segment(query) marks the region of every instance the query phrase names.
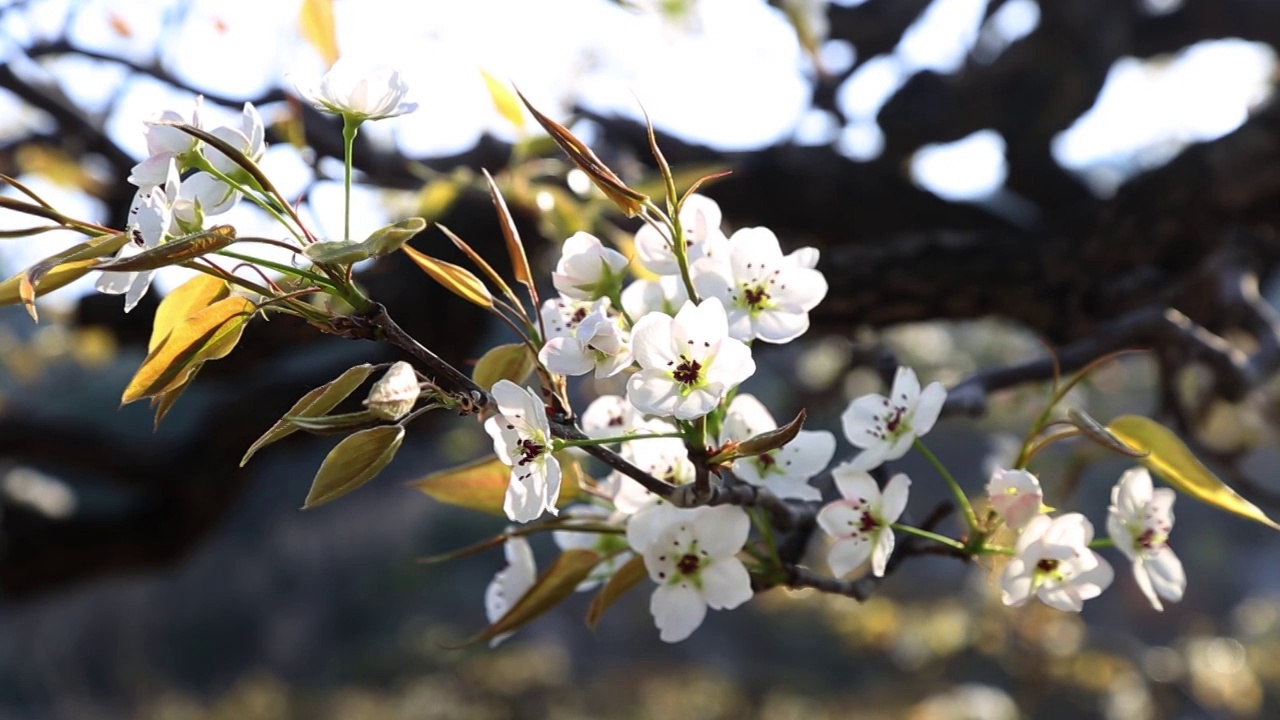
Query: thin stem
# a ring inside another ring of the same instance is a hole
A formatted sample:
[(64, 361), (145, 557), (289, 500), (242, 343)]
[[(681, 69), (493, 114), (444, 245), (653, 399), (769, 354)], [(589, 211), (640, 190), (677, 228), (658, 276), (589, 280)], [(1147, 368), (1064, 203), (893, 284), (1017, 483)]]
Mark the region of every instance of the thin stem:
[(1074, 428), (1057, 432), (1045, 437), (1040, 441), (1030, 446), (1025, 452), (1020, 464), (1018, 465), (1019, 469), (1025, 469), (1030, 463), (1033, 458), (1043, 449), (1049, 445), (1057, 441), (1082, 435), (1081, 430)]
[(893, 523), (890, 527), (901, 532), (942, 544), (953, 549), (963, 551), (967, 548), (963, 543), (948, 537), (912, 526), (897, 523)]
[(228, 250), (222, 250), (215, 254), (241, 261), (252, 265), (256, 265), (268, 268), (284, 274), (304, 278), (324, 288), (336, 290), (331, 280), (322, 276), (303, 270), (271, 261), (244, 255)]
[(979, 530), (979, 524), (974, 510), (966, 494), (952, 475), (935, 455), (917, 438), (914, 443), (915, 448), (930, 462), (943, 478), (951, 490), (963, 512), (970, 532), (976, 536)]
[(350, 230), (351, 212), (351, 187), (353, 163), (353, 143), (362, 120), (349, 115), (343, 115), (344, 164), (344, 240), (350, 240), (351, 236)]
[(1114, 541), (1110, 538), (1098, 538), (1089, 543), (1088, 547), (1093, 548), (1102, 548), (1115, 547)]
[(556, 450), (576, 447), (581, 448), (627, 442), (638, 440), (662, 438), (679, 438), (684, 437), (679, 433), (664, 433), (660, 434), (634, 435), (614, 436), (603, 438), (591, 438), (579, 440), (555, 440)]

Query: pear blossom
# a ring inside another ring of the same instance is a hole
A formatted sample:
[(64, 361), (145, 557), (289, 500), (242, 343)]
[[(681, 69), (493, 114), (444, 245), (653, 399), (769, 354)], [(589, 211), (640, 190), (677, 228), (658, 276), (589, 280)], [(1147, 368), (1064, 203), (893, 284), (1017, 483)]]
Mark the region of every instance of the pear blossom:
[[(504, 543), (504, 554), (507, 565), (495, 575), (486, 590), (484, 601), (487, 619), (491, 625), (502, 618), (529, 590), (535, 583), (537, 575), (535, 559), (530, 545), (524, 537), (510, 535)], [(513, 632), (498, 634), (490, 640), (489, 647), (495, 647), (509, 637)]]
[[(131, 257), (145, 250), (157, 247), (165, 241), (173, 218), (174, 206), (180, 194), (181, 186), (175, 161), (170, 157), (167, 162), (166, 178), (161, 186), (138, 190), (129, 213), (130, 217), (128, 232), (131, 236), (130, 242), (124, 245), (117, 254), (117, 258)], [(108, 294), (125, 294), (125, 312), (131, 311), (148, 291), (155, 270), (136, 271), (103, 271), (96, 282), (96, 290)]]
[(590, 313), (579, 322), (572, 336), (552, 337), (539, 352), (539, 360), (552, 372), (564, 375), (582, 375), (594, 370), (595, 378), (602, 379), (615, 375), (631, 365), (632, 356), (627, 332), (621, 327), (620, 318), (608, 314), (609, 300), (603, 297), (595, 305)]
[[(720, 228), (722, 214), (718, 204), (708, 197), (693, 193), (685, 198), (678, 213), (686, 248), (688, 262), (692, 263), (704, 257), (718, 257), (727, 250), (728, 240)], [(667, 229), (647, 224), (637, 231), (634, 238), (638, 258), (644, 267), (658, 275), (675, 275), (679, 273), (679, 265), (672, 248), (671, 236)]]
[(1008, 470), (996, 467), (986, 488), (992, 507), (1000, 516), (1008, 527), (1014, 530), (1022, 530), (1030, 520), (1043, 512), (1043, 493), (1037, 478), (1032, 474), (1024, 470)]
[(1125, 472), (1112, 490), (1111, 506), (1108, 511), (1107, 530), (1116, 547), (1132, 562), (1133, 575), (1139, 587), (1157, 612), (1163, 610), (1161, 598), (1177, 603), (1182, 597), (1186, 586), (1186, 577), (1182, 564), (1167, 543), (1174, 520), (1172, 509), (1176, 494), (1171, 488), (1154, 489), (1149, 472), (1143, 467), (1135, 467)]
[(528, 522), (537, 518), (545, 511), (555, 515), (560, 491), (561, 469), (558, 460), (551, 454), (552, 438), (544, 404), (535, 392), (504, 379), (497, 382), (491, 391), (499, 412), (485, 422), (485, 429), (492, 438), (495, 452), (502, 461), (513, 467), (504, 503), (504, 510), (509, 518), (518, 522)]
[(1022, 606), (1034, 595), (1048, 606), (1064, 611), (1079, 612), (1085, 600), (1096, 597), (1112, 583), (1115, 574), (1108, 562), (1088, 547), (1093, 538), (1093, 525), (1080, 513), (1069, 513), (1053, 518), (1043, 514), (1033, 517), (1024, 528), (1015, 546), (1015, 554), (1001, 575), (1002, 603), (1011, 606)]
[(939, 382), (930, 383), (922, 392), (915, 372), (909, 367), (898, 367), (889, 397), (876, 394), (865, 395), (854, 400), (840, 416), (846, 438), (854, 445), (864, 450), (852, 461), (859, 470), (871, 470), (886, 461), (901, 458), (917, 439), (931, 430), (939, 415), (946, 397), (945, 387)]
[(832, 476), (843, 499), (828, 504), (819, 510), (816, 519), (819, 526), (835, 540), (829, 551), (828, 563), (833, 573), (838, 577), (845, 575), (870, 559), (874, 576), (880, 577), (884, 575), (887, 562), (894, 548), (895, 539), (891, 526), (905, 510), (911, 482), (905, 474), (894, 474), (882, 491), (869, 473), (854, 468), (851, 463), (843, 463), (832, 469)]
[(636, 280), (623, 289), (620, 298), (623, 310), (632, 318), (639, 318), (651, 312), (658, 312), (673, 316), (688, 299), (687, 290), (680, 276), (660, 276), (653, 280), (645, 279)]
[[(808, 480), (826, 468), (835, 454), (836, 440), (830, 432), (800, 430), (795, 438), (780, 448), (758, 455), (735, 460), (732, 465), (733, 472), (740, 479), (751, 484), (765, 487), (778, 497), (812, 501), (822, 500), (818, 489), (808, 484)], [(728, 406), (723, 423), (720, 442), (740, 442), (777, 428), (777, 424), (770, 412), (755, 396), (739, 393)]]
[(553, 285), (565, 297), (578, 300), (594, 300), (613, 295), (620, 289), (622, 276), (628, 264), (627, 258), (617, 251), (604, 246), (599, 239), (589, 233), (577, 232), (563, 242), (561, 257), (552, 275)]
[(700, 626), (709, 607), (715, 609), (733, 609), (752, 598), (750, 577), (742, 561), (736, 557), (747, 542), (751, 521), (741, 507), (727, 505), (674, 511), (651, 541), (638, 546), (628, 528), (628, 540), (636, 551), (642, 553), (649, 576), (658, 586), (651, 598), (650, 608), (662, 640), (671, 643), (686, 639)]
[(236, 205), (241, 196), (239, 192), (209, 173), (199, 172), (184, 180), (178, 197), (173, 207), (173, 214), (177, 222), (188, 227), (198, 228), (204, 226), (204, 218), (226, 212)]
[(693, 282), (700, 296), (719, 298), (726, 306), (731, 337), (741, 340), (759, 339), (771, 343), (786, 343), (802, 335), (809, 327), (808, 313), (825, 297), (828, 287), (822, 272), (803, 266), (809, 257), (790, 259), (783, 255), (777, 238), (770, 229), (760, 227), (739, 229), (729, 240), (727, 257), (701, 258), (693, 269)]
[(627, 398), (642, 412), (687, 420), (703, 416), (712, 410), (729, 391), (752, 375), (756, 369), (750, 350), (744, 343), (728, 336), (727, 318), (720, 300), (709, 298), (696, 305), (688, 301), (673, 318), (664, 314), (652, 313), (639, 319), (632, 330), (632, 349), (636, 360), (642, 369), (627, 381)]
[(294, 86), (301, 97), (320, 111), (341, 115), (356, 122), (394, 117), (416, 111), (417, 103), (403, 101), (409, 90), (399, 71), (384, 65), (366, 69), (345, 58), (340, 58), (328, 71), (318, 85), (305, 85), (295, 82)]
[[(578, 592), (591, 590), (609, 578), (624, 564), (632, 558), (625, 536), (613, 533), (605, 533), (568, 529), (552, 531), (554, 541), (561, 550), (580, 549), (590, 550), (604, 558), (576, 588)], [(597, 505), (577, 504), (565, 509), (562, 519), (579, 519), (586, 522), (607, 523), (617, 519), (617, 514)]]
[(820, 259), (820, 252), (818, 248), (805, 246), (795, 250), (784, 257), (784, 261), (796, 267), (803, 268), (812, 269), (816, 268)]

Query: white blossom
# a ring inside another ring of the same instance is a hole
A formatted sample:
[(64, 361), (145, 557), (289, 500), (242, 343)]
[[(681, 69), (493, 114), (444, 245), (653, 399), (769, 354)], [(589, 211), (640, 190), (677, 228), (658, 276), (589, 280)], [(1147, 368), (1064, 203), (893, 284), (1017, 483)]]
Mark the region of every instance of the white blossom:
[(1177, 495), (1171, 488), (1155, 489), (1148, 471), (1142, 467), (1135, 467), (1125, 472), (1112, 490), (1111, 505), (1108, 511), (1107, 530), (1116, 547), (1132, 562), (1133, 575), (1139, 587), (1157, 611), (1163, 611), (1161, 598), (1177, 603), (1182, 597), (1186, 586), (1186, 578), (1182, 563), (1167, 543), (1174, 521), (1172, 507)]
[(1085, 600), (1096, 597), (1111, 584), (1115, 574), (1107, 561), (1088, 547), (1093, 538), (1093, 525), (1080, 513), (1069, 513), (1053, 518), (1047, 515), (1036, 515), (1024, 528), (1015, 546), (1015, 554), (1001, 576), (1002, 600), (1005, 605), (1022, 606), (1034, 595), (1048, 606), (1065, 611), (1080, 612)]
[[(213, 129), (210, 133), (240, 151), (251, 160), (255, 162), (261, 159), (265, 152), (265, 132), (263, 120), (254, 105), (246, 102), (243, 107), (240, 127), (221, 126)], [(241, 172), (242, 168), (229, 157), (213, 147), (207, 147), (206, 154), (209, 163), (220, 172), (229, 175), (234, 175)]]
[(652, 313), (639, 319), (632, 330), (632, 349), (636, 360), (642, 369), (627, 381), (627, 398), (642, 412), (688, 420), (702, 416), (713, 410), (728, 391), (752, 375), (756, 369), (750, 350), (744, 343), (728, 336), (727, 321), (723, 307), (717, 299), (710, 298), (697, 305), (687, 302), (673, 318), (664, 314)]
[(842, 414), (841, 419), (846, 438), (854, 445), (864, 450), (852, 463), (860, 470), (871, 470), (886, 461), (900, 458), (909, 450), (916, 438), (922, 436), (931, 430), (939, 415), (946, 397), (946, 390), (940, 382), (930, 383), (922, 392), (916, 374), (911, 368), (903, 366), (898, 368), (889, 397), (876, 394), (865, 395), (854, 400)]
[(1024, 470), (1008, 470), (1001, 468), (996, 468), (986, 488), (992, 507), (1000, 516), (1008, 527), (1014, 530), (1021, 530), (1033, 518), (1043, 512), (1043, 493), (1037, 478), (1032, 474)]
[[(171, 156), (166, 162), (166, 176), (161, 186), (140, 189), (136, 195), (129, 213), (130, 217), (128, 231), (131, 235), (130, 240), (117, 254), (117, 258), (131, 257), (143, 251), (157, 247), (166, 239), (173, 218), (174, 206), (182, 189), (175, 161)], [(146, 294), (156, 270), (136, 271), (103, 271), (94, 285), (98, 291), (108, 294), (125, 294), (125, 312), (132, 310)]]
[(536, 519), (544, 511), (557, 514), (556, 505), (560, 493), (561, 469), (558, 461), (551, 453), (552, 441), (544, 404), (534, 391), (521, 387), (508, 380), (499, 380), (491, 390), (499, 413), (485, 421), (485, 429), (493, 439), (495, 453), (505, 463), (513, 467), (504, 503), (504, 510), (509, 518), (518, 522), (527, 522)]
[(744, 228), (735, 232), (729, 241), (727, 257), (703, 258), (696, 263), (693, 273), (694, 287), (702, 297), (718, 297), (726, 307), (731, 337), (743, 340), (759, 339), (770, 343), (786, 343), (802, 335), (810, 327), (808, 314), (825, 296), (828, 289), (825, 277), (818, 270), (803, 266), (808, 259), (784, 257), (776, 236), (768, 228)]
[[(496, 573), (486, 590), (484, 600), (487, 619), (491, 625), (501, 619), (528, 591), (536, 581), (537, 574), (535, 561), (532, 549), (525, 538), (518, 536), (507, 537), (504, 546), (504, 553), (507, 564), (503, 569)], [(501, 633), (490, 640), (489, 647), (495, 647), (513, 633)]]
[[(796, 437), (780, 448), (755, 456), (736, 459), (732, 465), (733, 472), (740, 479), (751, 484), (765, 487), (778, 497), (812, 501), (821, 500), (821, 493), (814, 487), (808, 484), (808, 480), (826, 468), (835, 454), (836, 440), (830, 432), (800, 430)], [(728, 406), (723, 423), (720, 440), (721, 444), (731, 441), (740, 442), (777, 428), (777, 424), (770, 412), (755, 396), (739, 393)]]
[(660, 276), (653, 280), (645, 279), (636, 280), (623, 289), (620, 298), (623, 310), (632, 318), (639, 318), (651, 312), (658, 312), (673, 316), (688, 299), (687, 291), (683, 281), (679, 276)]
[(177, 222), (187, 227), (203, 227), (205, 218), (228, 211), (239, 201), (241, 194), (219, 179), (209, 173), (199, 172), (183, 181), (179, 195), (173, 207), (173, 215)]
[[(685, 242), (688, 262), (692, 263), (704, 257), (717, 257), (727, 250), (728, 241), (720, 227), (722, 215), (718, 203), (705, 196), (693, 193), (685, 199), (678, 214)], [(679, 266), (672, 248), (671, 235), (665, 227), (661, 228), (646, 224), (636, 232), (635, 241), (637, 255), (644, 267), (659, 275), (675, 275), (679, 273)]]
[(609, 302), (607, 298), (601, 298), (595, 305), (590, 313), (579, 322), (572, 335), (566, 335), (549, 339), (539, 353), (539, 360), (552, 372), (564, 375), (582, 375), (593, 371), (596, 378), (601, 379), (613, 376), (630, 366), (632, 358), (628, 334), (622, 327), (618, 316), (608, 314)]
[[(670, 513), (680, 511), (650, 491), (634, 479), (615, 471), (606, 482), (613, 488), (613, 504), (619, 513), (628, 516), (628, 536), (633, 547), (642, 547), (652, 540), (669, 519)], [(692, 482), (695, 476), (695, 467), (689, 459), (684, 442), (678, 438), (656, 438), (635, 440), (623, 444), (619, 454), (652, 477), (677, 486)]]
[(635, 431), (646, 423), (644, 416), (640, 413), (622, 396), (614, 395), (601, 395), (591, 402), (580, 416), (580, 426), (589, 437), (600, 438), (621, 436)]
[(412, 112), (418, 108), (417, 103), (403, 101), (409, 90), (399, 71), (384, 65), (366, 69), (345, 58), (340, 58), (329, 70), (318, 85), (305, 85), (294, 82), (295, 88), (301, 97), (320, 111), (341, 115), (357, 121), (374, 120), (393, 117)]
[(894, 475), (882, 490), (868, 473), (854, 468), (851, 463), (843, 463), (833, 468), (832, 475), (842, 498), (821, 508), (816, 519), (819, 526), (835, 540), (829, 551), (828, 564), (837, 577), (847, 574), (870, 559), (873, 573), (877, 577), (884, 575), (887, 562), (894, 548), (895, 540), (891, 526), (905, 510), (911, 482), (905, 474)]
[(155, 120), (145, 122), (148, 127), (145, 136), (149, 156), (133, 168), (128, 180), (132, 184), (144, 189), (164, 184), (167, 177), (168, 161), (179, 160), (196, 149), (199, 143), (195, 137), (167, 123), (172, 122), (184, 123), (204, 130), (200, 114), (203, 97), (197, 94), (189, 119), (176, 111), (166, 110)]
[(750, 528), (750, 519), (741, 507), (727, 505), (674, 511), (653, 539), (641, 546), (635, 543), (629, 530), (628, 539), (634, 549), (642, 554), (650, 577), (658, 586), (651, 598), (650, 609), (663, 641), (673, 643), (686, 639), (701, 625), (708, 607), (715, 609), (733, 609), (752, 598), (750, 577), (742, 561), (736, 557), (746, 543)]
[(615, 294), (621, 286), (621, 278), (629, 264), (627, 258), (617, 251), (604, 246), (599, 239), (589, 233), (577, 232), (563, 242), (561, 256), (552, 275), (553, 285), (565, 297), (578, 300), (594, 300)]

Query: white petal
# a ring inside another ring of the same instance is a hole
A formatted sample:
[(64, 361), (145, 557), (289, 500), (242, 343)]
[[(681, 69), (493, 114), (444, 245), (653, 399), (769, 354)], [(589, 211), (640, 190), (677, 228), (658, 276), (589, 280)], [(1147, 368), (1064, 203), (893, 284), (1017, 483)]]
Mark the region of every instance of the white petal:
[(755, 374), (756, 366), (749, 347), (739, 340), (727, 337), (720, 341), (718, 351), (705, 372), (706, 381), (710, 384), (721, 384), (727, 389), (740, 384)]
[(672, 368), (678, 359), (677, 353), (673, 351), (672, 329), (673, 317), (659, 313), (650, 313), (637, 320), (632, 330), (632, 351), (636, 361), (643, 369), (667, 372)]
[(811, 431), (801, 430), (796, 438), (779, 450), (775, 456), (781, 470), (787, 475), (807, 480), (825, 469), (830, 463), (835, 453), (836, 443), (834, 435), (826, 431)]
[(153, 270), (134, 272), (133, 277), (125, 294), (125, 300), (124, 311), (129, 312), (138, 304), (148, 291), (152, 278), (157, 271)]
[(1082, 599), (1089, 599), (1099, 596), (1104, 590), (1110, 586), (1114, 579), (1114, 571), (1110, 564), (1103, 558), (1095, 552), (1090, 551), (1097, 565), (1091, 569), (1077, 575), (1071, 579), (1071, 583), (1077, 590)]
[(910, 408), (916, 405), (920, 397), (920, 385), (915, 371), (907, 366), (899, 366), (896, 371), (892, 386), (891, 397), (894, 404)]
[(816, 522), (823, 531), (834, 538), (849, 537), (857, 531), (865, 514), (864, 506), (855, 504), (853, 500), (838, 500), (823, 506), (816, 515)]
[(565, 337), (558, 337), (548, 341), (539, 352), (539, 359), (551, 372), (562, 375), (576, 376), (585, 374), (592, 371), (595, 365), (593, 357), (587, 353), (579, 341), (573, 338)]
[(849, 463), (843, 463), (833, 468), (832, 475), (838, 489), (844, 498), (852, 500), (859, 500), (872, 505), (879, 505), (881, 494), (880, 489), (874, 478), (866, 472), (853, 469)]
[(651, 598), (650, 609), (662, 640), (669, 643), (679, 642), (687, 638), (700, 626), (706, 615), (707, 606), (700, 592), (684, 583), (675, 585), (662, 585), (655, 590)]
[(807, 312), (792, 312), (777, 308), (762, 311), (756, 316), (754, 326), (754, 336), (765, 342), (780, 344), (789, 342), (803, 335), (809, 328), (810, 323)]
[(935, 424), (939, 416), (947, 396), (945, 386), (939, 382), (932, 382), (923, 390), (911, 420), (912, 430), (917, 437), (927, 434)]
[(886, 527), (875, 533), (874, 545), (871, 556), (873, 574), (878, 577), (883, 577), (888, 560), (895, 546), (895, 537), (892, 528)]
[(750, 600), (753, 595), (749, 574), (741, 561), (733, 557), (714, 560), (700, 570), (703, 595), (708, 606), (714, 609), (733, 609)]
[(867, 534), (856, 537), (845, 537), (837, 539), (833, 544), (828, 555), (828, 563), (833, 575), (838, 578), (847, 574), (865, 563), (871, 555), (873, 547)]
[(887, 523), (892, 523), (897, 521), (905, 509), (908, 499), (908, 492), (911, 482), (907, 475), (900, 473), (894, 475), (888, 482), (884, 488), (879, 510), (882, 520)]
[(534, 490), (535, 483), (530, 472), (525, 468), (515, 466), (512, 471), (504, 501), (504, 511), (510, 520), (523, 523), (532, 521), (540, 517), (543, 511), (543, 504), (542, 499)]
[(745, 544), (750, 531), (750, 518), (742, 508), (731, 505), (699, 508), (694, 518), (694, 530), (700, 549), (705, 550), (713, 558), (722, 558), (732, 556), (741, 550)]
[(639, 412), (664, 416), (672, 416), (683, 399), (680, 393), (680, 388), (665, 371), (653, 369), (646, 369), (633, 374), (627, 381), (627, 398)]
[(841, 416), (841, 422), (846, 438), (857, 447), (866, 449), (884, 443), (878, 432), (881, 417), (885, 411), (887, 399), (880, 394), (869, 394), (858, 397), (850, 403)]
[(546, 511), (554, 516), (558, 514), (557, 504), (560, 496), (562, 473), (559, 462), (553, 455), (547, 454), (540, 459), (545, 468), (543, 478), (538, 489), (544, 497), (543, 506)]
[[(1186, 575), (1182, 564), (1172, 549), (1166, 546), (1143, 558), (1142, 565), (1155, 594), (1172, 602), (1180, 601), (1185, 591), (1186, 583)], [(1138, 567), (1135, 563), (1135, 575)], [(1153, 599), (1153, 606), (1158, 603)]]
[(753, 395), (743, 393), (736, 396), (727, 409), (722, 428), (722, 440), (733, 440), (742, 441), (761, 433), (777, 428), (777, 423), (769, 411), (760, 400)]
[(865, 472), (869, 471), (878, 467), (884, 463), (886, 459), (886, 455), (889, 449), (888, 445), (882, 443), (867, 448), (847, 464), (853, 469)]
[(764, 481), (764, 486), (775, 495), (784, 499), (793, 499), (805, 501), (819, 501), (823, 498), (821, 492), (816, 488), (808, 484), (807, 478), (774, 476), (767, 477)]
[(1026, 562), (1023, 558), (1015, 556), (1009, 562), (1001, 576), (1002, 602), (1008, 606), (1022, 606), (1030, 598), (1033, 586), (1033, 578), (1034, 564)]

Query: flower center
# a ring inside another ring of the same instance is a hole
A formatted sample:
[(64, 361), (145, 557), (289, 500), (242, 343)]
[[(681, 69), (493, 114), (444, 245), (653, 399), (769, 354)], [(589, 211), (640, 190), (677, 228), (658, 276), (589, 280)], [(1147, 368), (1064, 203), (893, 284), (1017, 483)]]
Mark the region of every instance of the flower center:
[(769, 300), (770, 296), (765, 287), (762, 285), (754, 287), (744, 287), (743, 292), (743, 298), (748, 307), (754, 311), (759, 311), (765, 309), (767, 301)]
[(1036, 575), (1043, 579), (1050, 578), (1058, 580), (1062, 580), (1060, 569), (1061, 564), (1059, 560), (1050, 558), (1043, 558), (1036, 563)]
[(700, 558), (696, 555), (690, 552), (683, 555), (677, 562), (677, 568), (680, 573), (687, 576), (696, 574), (700, 567)]
[(524, 466), (534, 461), (545, 451), (545, 446), (536, 442), (532, 439), (522, 439), (516, 449), (520, 454), (520, 458), (517, 465)]
[(576, 326), (584, 320), (588, 312), (586, 308), (580, 306), (568, 320), (568, 325), (571, 327)]
[(1156, 550), (1164, 547), (1167, 543), (1168, 535), (1162, 532), (1157, 528), (1146, 528), (1136, 539), (1138, 544), (1142, 547), (1148, 550)]
[(693, 386), (697, 384), (699, 380), (702, 367), (696, 360), (681, 357), (681, 362), (672, 373), (672, 377), (676, 382), (686, 386)]

